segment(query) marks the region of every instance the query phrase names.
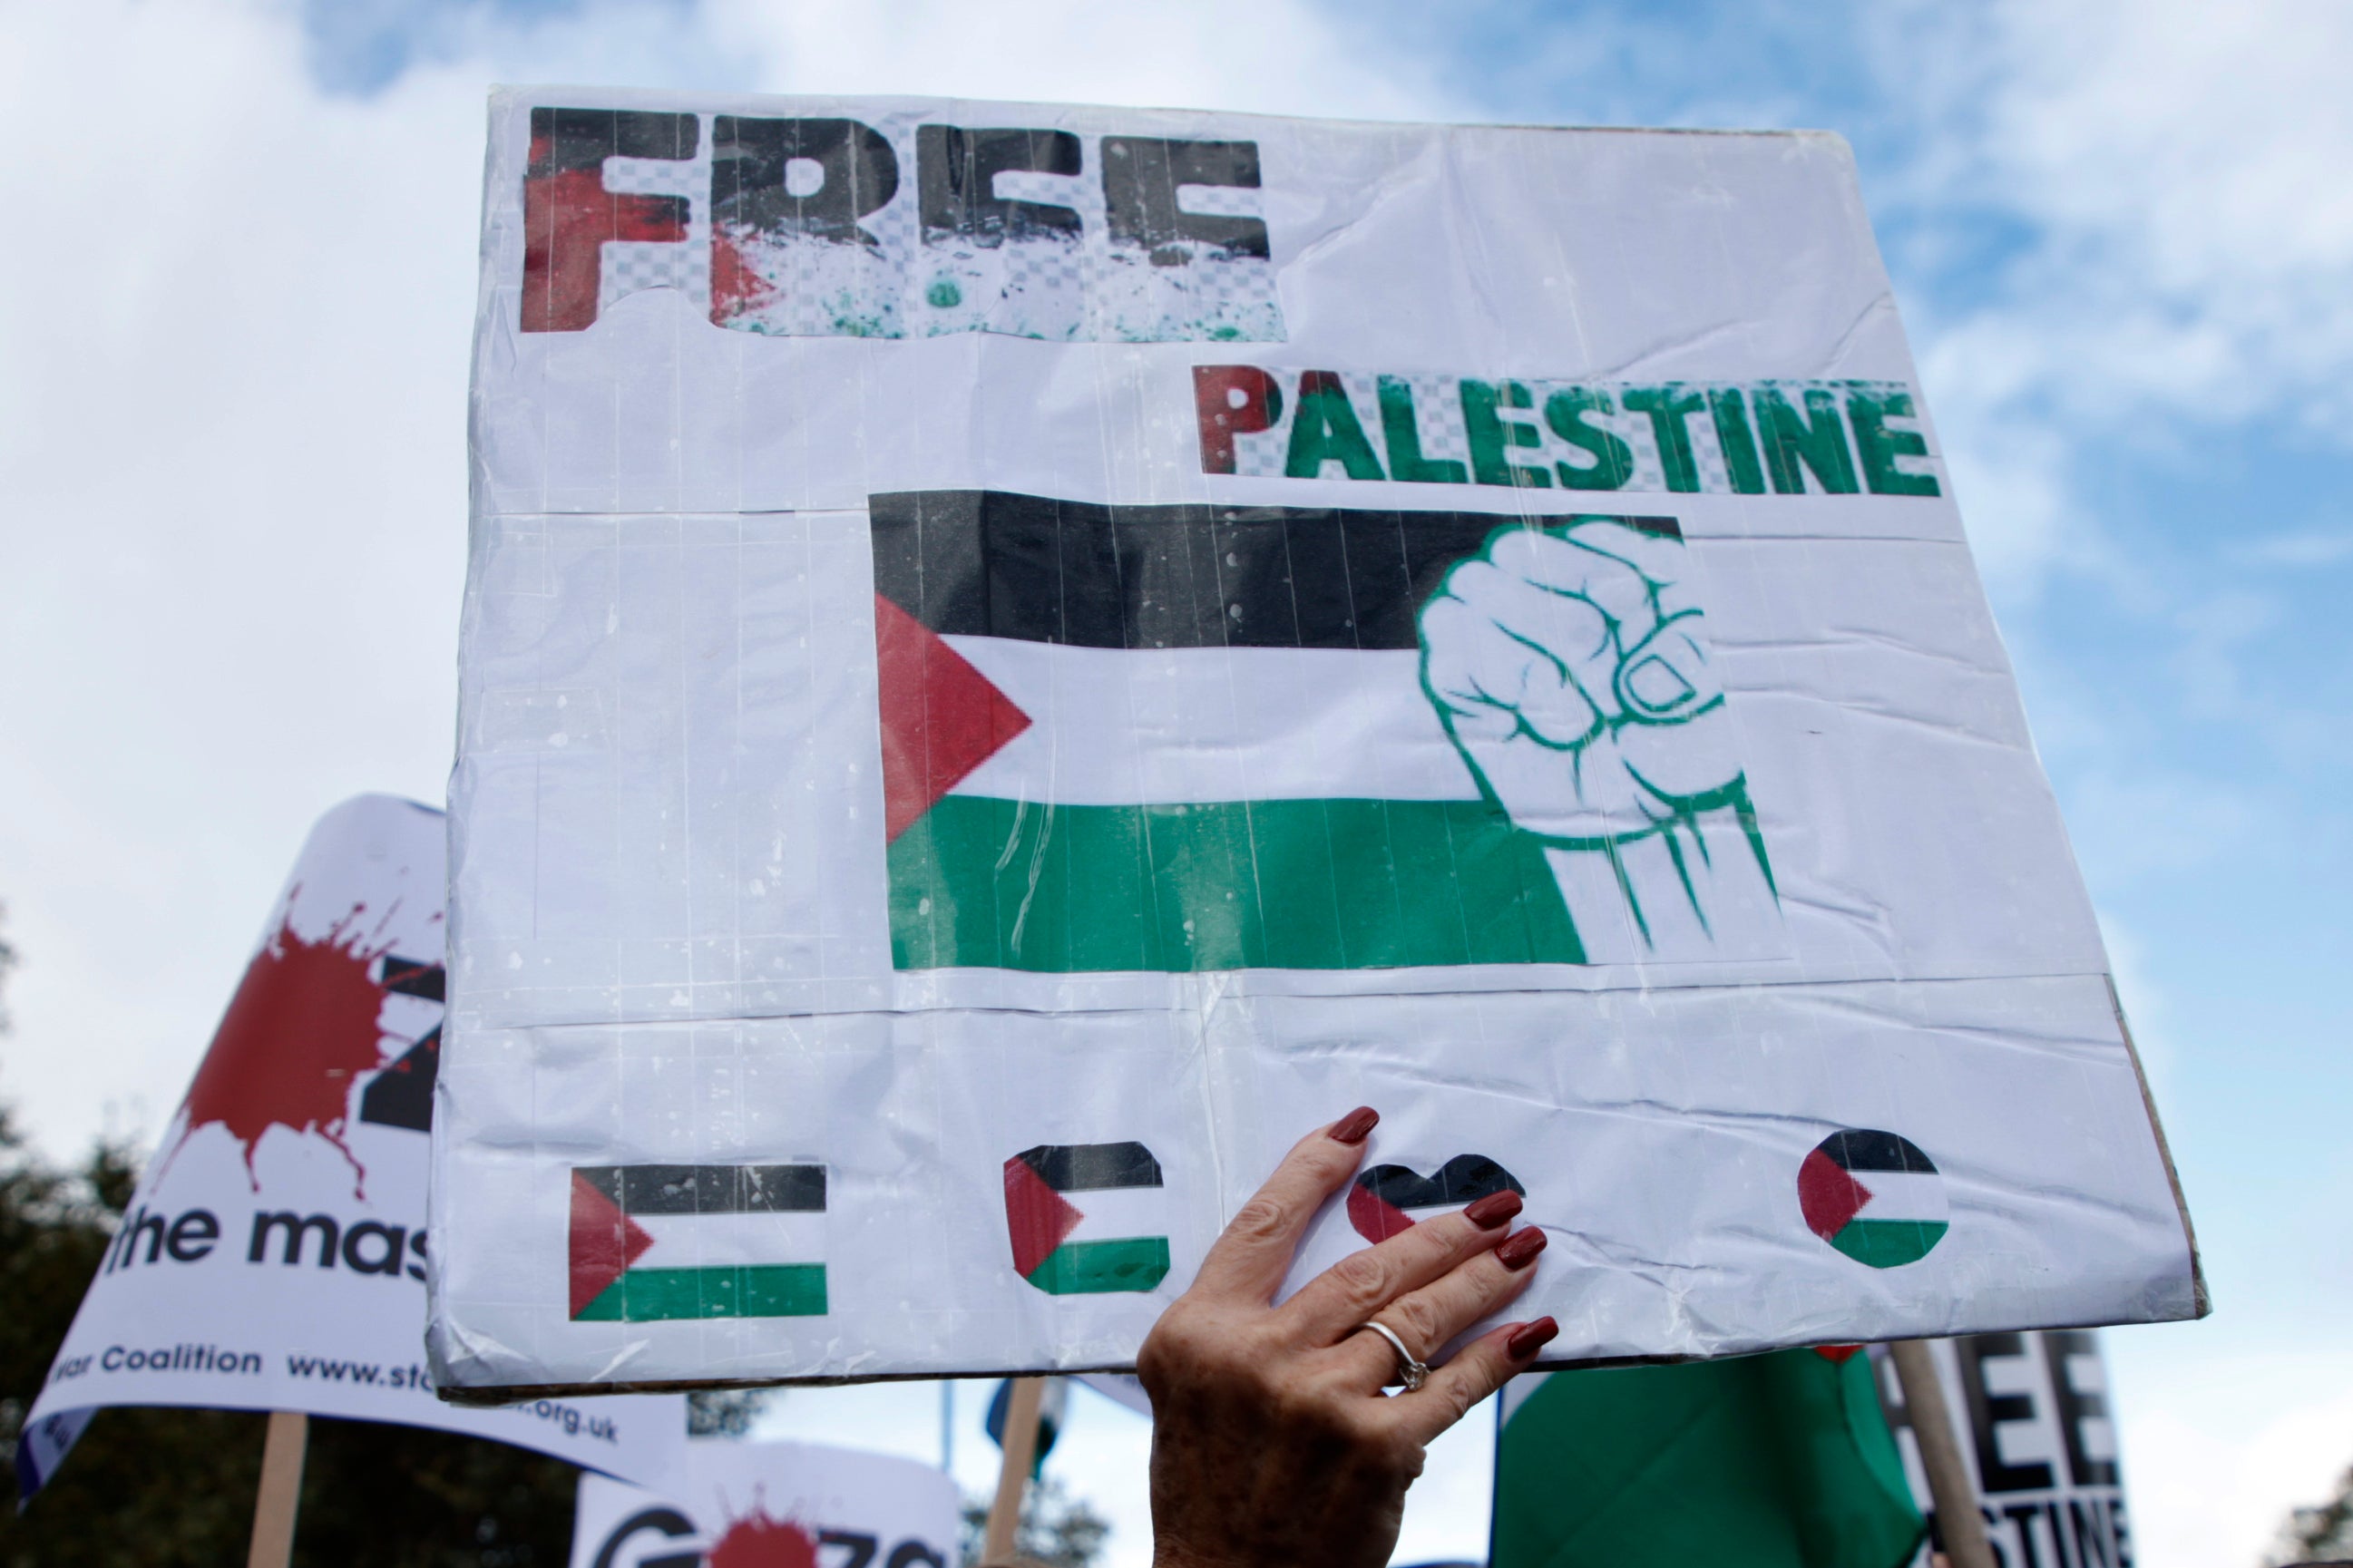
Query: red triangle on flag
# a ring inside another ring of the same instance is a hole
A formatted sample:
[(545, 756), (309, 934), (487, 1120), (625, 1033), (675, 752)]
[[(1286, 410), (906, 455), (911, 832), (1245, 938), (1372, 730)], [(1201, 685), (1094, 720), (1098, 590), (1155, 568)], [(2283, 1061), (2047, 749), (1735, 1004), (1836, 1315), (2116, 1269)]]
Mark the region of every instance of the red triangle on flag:
[(1029, 717), (941, 637), (880, 593), (875, 610), (886, 841), (893, 840), (961, 780), (1031, 724)]
[(576, 1171), (572, 1181), (568, 1241), (570, 1315), (576, 1318), (626, 1271), (653, 1243), (653, 1238)]
[(1005, 1202), (1015, 1269), (1026, 1279), (1039, 1268), (1081, 1222), (1084, 1215), (1052, 1188), (1025, 1162), (1018, 1156), (1008, 1159), (1004, 1165)]
[(1870, 1201), (1873, 1194), (1854, 1176), (1817, 1147), (1800, 1164), (1798, 1184), (1801, 1213), (1810, 1229), (1827, 1242), (1836, 1236)]

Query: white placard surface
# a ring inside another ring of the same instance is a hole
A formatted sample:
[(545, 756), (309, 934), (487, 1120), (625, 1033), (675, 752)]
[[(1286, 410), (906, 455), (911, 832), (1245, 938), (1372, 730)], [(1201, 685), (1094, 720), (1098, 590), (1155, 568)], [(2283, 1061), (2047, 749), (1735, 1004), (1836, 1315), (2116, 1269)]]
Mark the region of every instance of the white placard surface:
[(1176, 112), (916, 100), (714, 99), (556, 89), (493, 98), (473, 398), (473, 516), (452, 816), (449, 1065), (441, 1080), (431, 1348), (441, 1380), (464, 1393), (1123, 1367), (1223, 1225), (1296, 1136), (1362, 1102), (1382, 1111), (1358, 1185), (1318, 1220), (1293, 1281), (1419, 1216), (1509, 1186), (1552, 1242), (1522, 1313), (1560, 1320), (1550, 1358), (1708, 1356), (1795, 1344), (2179, 1318), (2203, 1310), (2195, 1257), (2085, 894), (1989, 611), (1844, 145), (1834, 137), (1346, 124)]

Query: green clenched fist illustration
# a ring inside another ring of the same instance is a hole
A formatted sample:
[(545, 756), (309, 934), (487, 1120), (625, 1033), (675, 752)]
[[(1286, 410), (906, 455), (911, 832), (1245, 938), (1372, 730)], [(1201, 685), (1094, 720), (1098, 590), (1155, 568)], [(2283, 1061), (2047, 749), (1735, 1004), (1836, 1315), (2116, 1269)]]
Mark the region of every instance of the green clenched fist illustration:
[[(1701, 609), (1686, 581), (1691, 567), (1677, 536), (1610, 518), (1500, 528), (1478, 555), (1455, 564), (1420, 614), (1422, 684), (1479, 784), (1519, 828), (1546, 841), (1588, 948), (1610, 946), (1609, 926), (1627, 927), (1639, 941), (1626, 956), (1662, 956), (1662, 927), (1694, 928), (1709, 951), (1718, 947), (1710, 896), (1728, 868), (1717, 863), (1727, 848), (1765, 873), (1720, 681), (1711, 668)], [(1593, 889), (1614, 884), (1618, 908), (1597, 908)]]

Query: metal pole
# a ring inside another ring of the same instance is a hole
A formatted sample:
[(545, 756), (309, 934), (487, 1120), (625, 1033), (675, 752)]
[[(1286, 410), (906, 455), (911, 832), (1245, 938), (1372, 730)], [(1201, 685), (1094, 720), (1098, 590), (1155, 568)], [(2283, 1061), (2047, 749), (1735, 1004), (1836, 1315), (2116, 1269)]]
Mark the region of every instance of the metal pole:
[(1890, 1350), (1934, 1504), (1944, 1552), (1953, 1568), (1996, 1568), (1972, 1481), (1961, 1453), (1933, 1354), (1926, 1341), (1893, 1342)]
[(944, 1473), (953, 1476), (955, 1443), (955, 1383), (953, 1379), (943, 1379), (941, 1383), (941, 1468)]
[(288, 1568), (294, 1538), (297, 1510), (307, 1445), (307, 1414), (279, 1410), (269, 1415), (248, 1556), (248, 1568)]
[(982, 1563), (989, 1568), (1012, 1561), (1024, 1495), (1035, 1453), (1044, 1382), (1039, 1377), (1012, 1379), (1004, 1428), (1000, 1477), (985, 1530)]

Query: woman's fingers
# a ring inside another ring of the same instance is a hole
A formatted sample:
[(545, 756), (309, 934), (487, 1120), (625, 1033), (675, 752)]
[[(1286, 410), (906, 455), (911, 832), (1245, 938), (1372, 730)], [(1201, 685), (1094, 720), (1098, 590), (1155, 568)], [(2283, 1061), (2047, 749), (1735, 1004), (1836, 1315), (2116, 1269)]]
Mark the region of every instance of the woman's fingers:
[(1556, 1321), (1548, 1316), (1530, 1323), (1504, 1325), (1465, 1346), (1443, 1366), (1434, 1370), (1422, 1389), (1379, 1402), (1387, 1416), (1411, 1440), (1425, 1445), (1460, 1421), (1474, 1405), (1533, 1363), (1535, 1356), (1558, 1332)]
[(1363, 1142), (1379, 1119), (1372, 1109), (1360, 1107), (1329, 1126), (1313, 1132), (1297, 1143), (1261, 1188), (1236, 1215), (1205, 1258), (1189, 1292), (1209, 1299), (1245, 1299), (1262, 1305), (1271, 1300), (1290, 1268), (1308, 1222), (1322, 1204), (1348, 1181), (1361, 1158)]
[(1443, 1275), (1467, 1258), (1494, 1247), (1523, 1202), (1517, 1193), (1505, 1190), (1482, 1198), (1459, 1213), (1426, 1220), (1370, 1247), (1350, 1254), (1307, 1283), (1278, 1310), (1293, 1333), (1314, 1344), (1334, 1344), (1397, 1298)]
[[(1545, 1246), (1545, 1232), (1530, 1226), (1513, 1234), (1493, 1250), (1476, 1253), (1427, 1285), (1399, 1296), (1370, 1315), (1397, 1334), (1416, 1358), (1427, 1362), (1458, 1334), (1516, 1298), (1535, 1276), (1535, 1260)], [(1377, 1388), (1396, 1376), (1395, 1350), (1381, 1337), (1368, 1332), (1353, 1335), (1339, 1347), (1361, 1373), (1366, 1388)]]

